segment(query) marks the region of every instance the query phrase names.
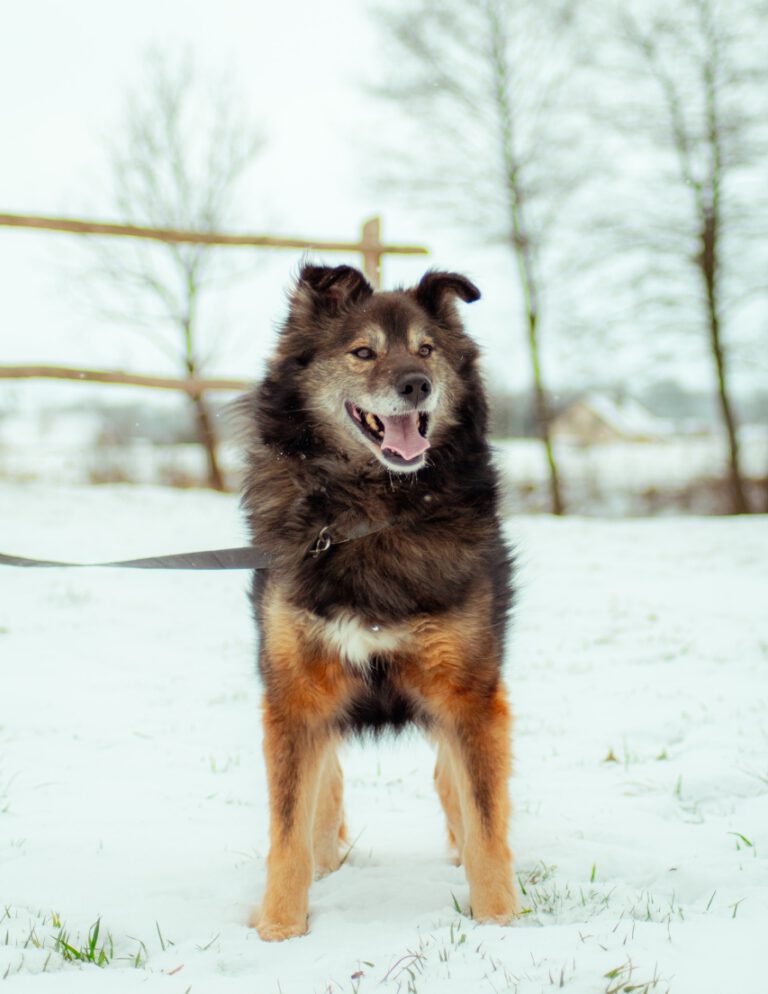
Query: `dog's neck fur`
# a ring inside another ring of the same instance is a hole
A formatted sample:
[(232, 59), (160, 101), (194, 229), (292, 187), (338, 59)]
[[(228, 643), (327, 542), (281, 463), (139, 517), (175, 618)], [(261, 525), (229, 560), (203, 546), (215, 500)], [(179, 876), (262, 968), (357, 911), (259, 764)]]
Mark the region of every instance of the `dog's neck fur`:
[[(465, 595), (469, 585), (487, 570), (488, 516), (496, 516), (497, 486), (488, 448), (481, 436), (460, 424), (445, 444), (430, 452), (428, 465), (416, 474), (398, 477), (377, 464), (358, 466), (328, 450), (286, 452), (259, 439), (251, 449), (245, 501), (255, 542), (272, 552), (286, 593), (296, 605), (328, 618), (353, 603), (359, 616), (367, 622), (389, 624), (421, 612), (448, 609)], [(361, 524), (392, 525), (365, 537), (333, 548), (315, 559), (307, 553), (324, 526), (346, 536)], [(442, 546), (448, 550), (449, 565), (436, 585), (429, 552)], [(456, 529), (457, 515), (465, 521), (467, 509), (485, 523), (476, 536), (471, 525)]]

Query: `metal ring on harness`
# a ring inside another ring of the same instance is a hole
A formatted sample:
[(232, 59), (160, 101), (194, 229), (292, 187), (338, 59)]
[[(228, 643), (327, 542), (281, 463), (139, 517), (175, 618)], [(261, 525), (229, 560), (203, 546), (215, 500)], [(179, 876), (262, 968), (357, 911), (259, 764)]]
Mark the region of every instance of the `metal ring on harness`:
[(332, 538), (328, 528), (328, 526), (324, 526), (319, 533), (316, 541), (314, 545), (310, 550), (310, 554), (315, 558), (328, 550), (332, 544)]

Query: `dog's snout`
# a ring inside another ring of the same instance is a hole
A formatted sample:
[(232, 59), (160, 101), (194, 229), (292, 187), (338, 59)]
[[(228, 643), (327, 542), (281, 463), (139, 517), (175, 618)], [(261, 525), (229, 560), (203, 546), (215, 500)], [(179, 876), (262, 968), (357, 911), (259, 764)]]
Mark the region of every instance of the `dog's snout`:
[(415, 407), (429, 396), (432, 389), (432, 385), (430, 379), (422, 372), (410, 372), (400, 376), (397, 380), (395, 386), (397, 393), (408, 403)]

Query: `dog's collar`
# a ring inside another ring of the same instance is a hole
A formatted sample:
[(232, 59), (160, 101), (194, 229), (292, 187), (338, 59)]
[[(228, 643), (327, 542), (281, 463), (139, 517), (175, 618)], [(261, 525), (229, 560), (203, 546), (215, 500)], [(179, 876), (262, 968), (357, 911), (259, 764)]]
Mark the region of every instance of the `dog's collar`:
[[(309, 550), (309, 554), (316, 558), (326, 552), (333, 546), (356, 540), (388, 529), (402, 522), (403, 518), (395, 517), (379, 523), (373, 524), (368, 521), (361, 521), (350, 527), (345, 528), (337, 524), (323, 526)], [(429, 493), (423, 496), (424, 502), (430, 504), (433, 500), (433, 495)]]
[(320, 531), (315, 541), (309, 551), (310, 555), (316, 558), (329, 550), (332, 546), (346, 543), (385, 530), (396, 524), (396, 519), (374, 525), (369, 523), (362, 523), (345, 530), (336, 527), (324, 526)]

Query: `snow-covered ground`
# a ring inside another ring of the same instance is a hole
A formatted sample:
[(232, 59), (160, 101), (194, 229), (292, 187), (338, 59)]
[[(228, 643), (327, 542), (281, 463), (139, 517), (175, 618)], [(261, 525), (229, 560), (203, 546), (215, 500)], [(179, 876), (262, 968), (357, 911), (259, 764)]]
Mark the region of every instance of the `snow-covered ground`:
[[(342, 870), (312, 887), (310, 935), (284, 944), (264, 944), (244, 923), (263, 886), (267, 825), (253, 642), (242, 573), (202, 574), (0, 569), (0, 970), (12, 990), (39, 992), (223, 992), (261, 994), (512, 992), (762, 994), (768, 989), (765, 944), (768, 926), (768, 522), (765, 518), (605, 521), (535, 517), (508, 522), (519, 551), (521, 589), (507, 671), (516, 713), (513, 842), (526, 913), (513, 928), (479, 926), (456, 910), (469, 900), (462, 872), (446, 860), (443, 821), (431, 784), (432, 750), (417, 737), (371, 745), (349, 744), (345, 758), (348, 820), (354, 845)], [(0, 487), (0, 550), (49, 558), (108, 558), (238, 544), (243, 536), (234, 497), (113, 486), (93, 489), (3, 483)], [(76, 960), (96, 920), (101, 926), (93, 954), (110, 960), (102, 969)]]

